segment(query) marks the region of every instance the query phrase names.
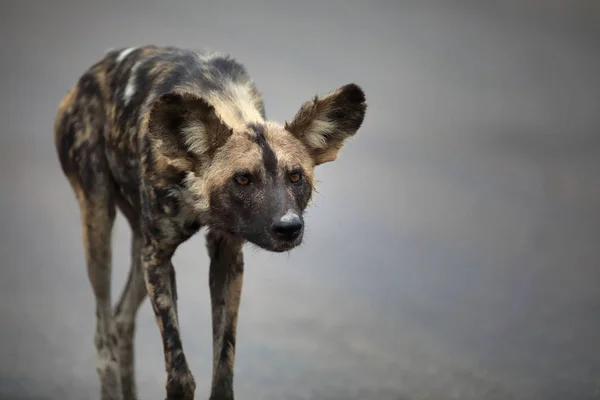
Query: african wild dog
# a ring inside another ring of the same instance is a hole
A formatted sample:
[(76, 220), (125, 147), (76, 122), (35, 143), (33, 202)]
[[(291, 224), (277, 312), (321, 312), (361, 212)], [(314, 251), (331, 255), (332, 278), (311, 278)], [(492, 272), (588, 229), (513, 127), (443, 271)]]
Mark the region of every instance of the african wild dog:
[[(303, 214), (313, 192), (313, 170), (316, 165), (335, 160), (345, 140), (354, 135), (362, 124), (366, 109), (364, 92), (357, 85), (350, 84), (305, 103), (289, 123), (281, 124), (266, 120), (262, 97), (244, 67), (230, 56), (216, 53), (200, 53), (169, 47), (144, 46), (110, 51), (87, 71), (60, 103), (55, 123), (55, 143), (62, 168), (79, 202), (83, 241), (88, 274), (95, 295), (97, 323), (95, 337), (102, 399), (135, 399), (133, 340), (136, 313), (148, 293), (162, 338), (167, 379), (167, 399), (190, 399), (194, 398), (195, 384), (184, 355), (178, 321), (175, 273), (171, 258), (177, 247), (203, 227), (207, 228), (207, 247), (210, 258), (209, 281), (212, 306), (213, 349), (213, 370), (211, 399), (232, 399), (237, 316), (242, 286), (243, 264), (242, 247), (245, 241), (272, 252), (289, 251), (301, 243), (303, 236)], [(111, 304), (111, 232), (117, 208), (124, 214), (132, 230), (132, 265), (125, 288), (115, 308)]]

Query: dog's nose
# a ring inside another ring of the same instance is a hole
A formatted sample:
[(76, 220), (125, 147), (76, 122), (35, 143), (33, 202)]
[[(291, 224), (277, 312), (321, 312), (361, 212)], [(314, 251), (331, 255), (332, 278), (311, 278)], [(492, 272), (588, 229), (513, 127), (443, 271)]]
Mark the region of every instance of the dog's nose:
[(273, 229), (276, 235), (281, 238), (287, 240), (292, 240), (298, 237), (301, 231), (303, 224), (300, 218), (296, 213), (289, 212), (283, 216), (275, 221), (273, 225)]

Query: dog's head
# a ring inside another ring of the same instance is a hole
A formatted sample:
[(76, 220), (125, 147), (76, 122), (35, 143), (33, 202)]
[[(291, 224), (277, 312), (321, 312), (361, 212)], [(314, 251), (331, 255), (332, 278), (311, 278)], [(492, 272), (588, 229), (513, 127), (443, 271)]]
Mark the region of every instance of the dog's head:
[(165, 95), (157, 101), (151, 114), (149, 130), (159, 150), (168, 157), (191, 159), (194, 166), (188, 174), (186, 185), (198, 206), (206, 215), (209, 228), (238, 236), (266, 250), (277, 252), (290, 250), (301, 243), (304, 230), (303, 214), (311, 198), (313, 190), (313, 170), (315, 166), (335, 160), (345, 141), (356, 133), (362, 124), (366, 109), (365, 96), (361, 88), (354, 84), (348, 84), (334, 91), (305, 103), (291, 120), (283, 124), (260, 119), (256, 122), (233, 126), (224, 122), (212, 105), (204, 99), (188, 93)]

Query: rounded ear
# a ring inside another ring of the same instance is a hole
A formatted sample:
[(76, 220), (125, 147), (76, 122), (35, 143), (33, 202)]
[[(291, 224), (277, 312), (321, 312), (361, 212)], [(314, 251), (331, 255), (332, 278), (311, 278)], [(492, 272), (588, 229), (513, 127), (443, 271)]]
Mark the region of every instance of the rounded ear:
[(207, 156), (212, 157), (215, 151), (225, 143), (232, 133), (232, 129), (221, 121), (217, 115), (213, 106), (203, 99), (193, 94), (187, 93), (168, 93), (156, 100), (151, 109), (148, 127), (150, 136), (156, 141), (158, 149), (166, 156), (171, 157), (184, 156), (191, 153), (198, 156)]
[(343, 86), (336, 90), (321, 96), (317, 96), (311, 101), (304, 103), (290, 122), (285, 124), (285, 128), (304, 143), (313, 157), (316, 166), (321, 164), (335, 160), (346, 139), (355, 135), (362, 124), (367, 109), (365, 93), (358, 85), (352, 83)]

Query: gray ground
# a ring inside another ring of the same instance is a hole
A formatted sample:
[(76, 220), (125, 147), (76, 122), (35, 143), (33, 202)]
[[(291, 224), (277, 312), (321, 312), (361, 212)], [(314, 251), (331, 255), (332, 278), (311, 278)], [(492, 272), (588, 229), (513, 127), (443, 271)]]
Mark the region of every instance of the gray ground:
[[(56, 104), (83, 71), (110, 47), (152, 43), (230, 51), (246, 64), (265, 96), (268, 116), (283, 122), (310, 96), (354, 80), (365, 88), (370, 108), (362, 131), (345, 149), (339, 161), (319, 168), (319, 193), (309, 214), (307, 243), (289, 256), (249, 251), (239, 327), (236, 382), (237, 399), (343, 400), (524, 399), (600, 399), (600, 22), (600, 7), (593, 1), (424, 1), (300, 1), (258, 6), (230, 3), (106, 2), (72, 5), (67, 1), (3, 1), (0, 19), (1, 50), (0, 227), (0, 398), (61, 399), (98, 399), (92, 336), (94, 325), (93, 301), (84, 266), (76, 202), (57, 164), (51, 137)], [(202, 236), (196, 236), (176, 253), (184, 345), (198, 384), (197, 398), (208, 396), (211, 354), (207, 261)], [(160, 339), (148, 302), (140, 313), (137, 340), (138, 378), (142, 399), (162, 399), (164, 376)], [(119, 216), (115, 241), (115, 295), (119, 293), (128, 269), (128, 234), (124, 220)]]

